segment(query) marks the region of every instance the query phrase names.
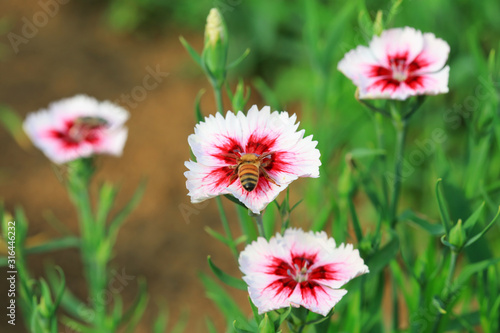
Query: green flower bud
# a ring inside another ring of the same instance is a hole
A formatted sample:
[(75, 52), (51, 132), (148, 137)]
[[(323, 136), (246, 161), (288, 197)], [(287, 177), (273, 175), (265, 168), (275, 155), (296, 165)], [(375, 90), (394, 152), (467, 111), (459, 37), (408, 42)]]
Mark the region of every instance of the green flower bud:
[(212, 8), (208, 16), (205, 31), (205, 43), (202, 58), (203, 66), (213, 84), (221, 88), (225, 80), (226, 72), (226, 65), (228, 45), (228, 35), (225, 23), (219, 11), (215, 8)]
[(463, 227), (461, 218), (459, 219), (456, 225), (451, 228), (449, 235), (449, 243), (454, 246), (458, 250), (462, 248), (466, 241), (466, 233)]

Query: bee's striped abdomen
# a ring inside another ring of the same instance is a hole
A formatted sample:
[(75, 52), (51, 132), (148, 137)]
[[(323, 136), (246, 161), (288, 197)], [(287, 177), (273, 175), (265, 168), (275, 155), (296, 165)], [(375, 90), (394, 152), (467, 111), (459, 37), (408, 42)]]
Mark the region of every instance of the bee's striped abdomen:
[(257, 185), (259, 178), (259, 168), (253, 163), (242, 163), (238, 170), (238, 174), (240, 182), (242, 186), (246, 191), (250, 192), (254, 190)]

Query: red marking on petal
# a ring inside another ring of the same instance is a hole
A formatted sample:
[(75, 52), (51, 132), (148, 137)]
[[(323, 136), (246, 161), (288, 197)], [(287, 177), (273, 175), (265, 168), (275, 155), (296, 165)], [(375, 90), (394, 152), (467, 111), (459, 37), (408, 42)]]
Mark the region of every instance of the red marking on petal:
[(376, 66), (374, 65), (368, 70), (367, 75), (369, 77), (379, 77), (381, 76), (392, 77), (392, 70), (381, 66)]
[(318, 303), (317, 298), (317, 291), (322, 290), (320, 291), (324, 291), (323, 287), (317, 283), (315, 282), (309, 281), (305, 281), (300, 283), (300, 289), (302, 297), (305, 300), (309, 300), (308, 303), (312, 303), (310, 301), (311, 298), (315, 300), (316, 303)]
[(78, 123), (70, 120), (65, 122), (63, 130), (51, 130), (47, 131), (47, 136), (51, 138), (57, 139), (61, 144), (64, 149), (78, 147), (81, 143), (86, 142), (94, 145), (99, 143), (101, 140), (100, 132), (105, 128), (105, 125), (99, 126), (94, 125), (90, 125), (83, 123)]
[(288, 276), (288, 271), (292, 269), (293, 269), (289, 264), (281, 259), (274, 257), (272, 258), (271, 259), (271, 264), (267, 265), (270, 270), (267, 273), (285, 277)]
[(276, 296), (282, 293), (283, 293), (287, 296), (285, 297), (290, 297), (293, 293), (298, 283), (294, 280), (291, 278), (284, 278), (275, 281), (268, 285), (264, 290), (269, 289), (273, 290)]
[(206, 175), (203, 179), (209, 186), (213, 186), (213, 188), (226, 187), (230, 186), (236, 179), (230, 180), (234, 173), (234, 169), (226, 167), (221, 167), (213, 170), (210, 174)]
[(387, 55), (387, 60), (389, 64), (400, 63), (406, 63), (408, 56), (408, 51), (404, 51), (403, 53), (398, 53), (391, 55)]
[[(305, 253), (299, 254), (295, 254), (291, 253), (292, 260), (291, 264), (279, 258), (274, 257), (270, 258), (270, 262), (267, 273), (276, 276), (281, 277), (268, 285), (265, 289), (270, 289), (274, 291), (276, 296), (281, 293), (285, 293), (287, 297), (291, 295), (297, 286), (299, 285), (302, 298), (310, 302), (312, 297), (317, 302), (317, 293), (320, 291), (325, 292), (324, 289), (316, 280), (335, 279), (335, 271), (332, 265), (321, 266), (310, 270), (317, 258), (317, 254), (309, 254)], [(303, 269), (311, 271), (307, 275), (307, 281), (297, 282), (297, 276), (304, 275)]]
[(278, 172), (289, 172), (291, 163), (284, 161), (283, 158), (286, 154), (292, 154), (288, 152), (276, 152), (272, 154), (271, 159), (268, 164), (265, 168), (267, 171)]
[(408, 67), (409, 74), (410, 73), (412, 73), (422, 68), (426, 67), (430, 65), (430, 62), (421, 55), (423, 54), (419, 54)]
[(409, 76), (405, 81), (405, 82), (410, 88), (414, 89), (423, 88), (424, 86), (424, 80), (422, 76)]
[(295, 254), (291, 253), (292, 258), (292, 262), (294, 265), (298, 265), (298, 267), (303, 268), (306, 264), (308, 268), (309, 267), (316, 261), (317, 254), (308, 254), (304, 253), (300, 254)]
[(243, 152), (243, 149), (239, 143), (235, 139), (228, 137), (224, 137), (226, 141), (225, 143), (219, 146), (215, 147), (220, 150), (220, 153), (214, 154), (213, 156), (223, 161), (229, 165), (235, 165), (237, 164), (235, 156)]
[(309, 279), (312, 280), (338, 280), (336, 276), (336, 270), (334, 269), (334, 265), (326, 265), (328, 266), (323, 266), (315, 267), (309, 274)]
[(245, 153), (253, 153), (258, 155), (262, 155), (264, 153), (270, 152), (272, 151), (276, 141), (276, 138), (272, 138), (267, 135), (260, 137), (254, 133), (249, 137), (247, 144), (245, 148)]
[(400, 82), (396, 80), (391, 78), (386, 78), (388, 79), (382, 79), (375, 81), (369, 88), (368, 86), (368, 90), (372, 90), (378, 88), (379, 88), (382, 93), (386, 90), (394, 92), (400, 85)]

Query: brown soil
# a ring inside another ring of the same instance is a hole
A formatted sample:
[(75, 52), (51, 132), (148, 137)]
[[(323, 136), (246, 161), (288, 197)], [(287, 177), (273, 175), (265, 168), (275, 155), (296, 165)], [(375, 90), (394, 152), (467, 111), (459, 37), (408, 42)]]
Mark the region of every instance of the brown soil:
[[(193, 110), (194, 98), (201, 87), (209, 90), (207, 82), (178, 41), (179, 31), (171, 30), (163, 36), (143, 38), (118, 35), (108, 30), (102, 23), (102, 16), (78, 3), (71, 2), (60, 6), (59, 11), (25, 44), (19, 44), (19, 52), (15, 54), (6, 34), (0, 39), (5, 51), (0, 67), (0, 103), (9, 105), (23, 117), (28, 113), (45, 107), (52, 101), (82, 93), (104, 100), (118, 100), (122, 94), (130, 94), (136, 86), (142, 86), (148, 67), (170, 73), (134, 107), (130, 107), (129, 136), (123, 156), (119, 158), (103, 156), (98, 159), (99, 169), (94, 186), (106, 179), (121, 185), (117, 206), (123, 205), (145, 175), (149, 180), (147, 190), (140, 206), (125, 223), (117, 242), (113, 264), (118, 270), (135, 277), (133, 282), (124, 287), (120, 295), (130, 304), (137, 290), (136, 277), (145, 276), (151, 301), (137, 332), (149, 332), (158, 310), (156, 303), (165, 300), (170, 310), (170, 323), (175, 322), (183, 310), (189, 310), (189, 322), (187, 332), (205, 332), (204, 315), (213, 318), (222, 332), (223, 318), (207, 298), (198, 276), (198, 271), (209, 272), (205, 258), (209, 253), (217, 264), (236, 277), (240, 275), (235, 262), (226, 248), (206, 234), (203, 228), (209, 226), (222, 232), (215, 203), (211, 202), (204, 208), (192, 206), (186, 194), (183, 162), (189, 158), (187, 139), (195, 123)], [(30, 233), (33, 242), (61, 236), (43, 217), (50, 210), (71, 232), (78, 233), (76, 215), (63, 186), (58, 180), (52, 166), (42, 153), (33, 148), (23, 150), (3, 128), (0, 132), (1, 151), (0, 166), (0, 197), (11, 212), (17, 204), (23, 207), (30, 222)], [(82, 297), (86, 294), (78, 253), (75, 249), (31, 257), (29, 264), (35, 277), (43, 276), (43, 265), (49, 258), (64, 270), (69, 287)], [(8, 31), (22, 35), (23, 16), (33, 23), (33, 16), (42, 11), (36, 1), (25, 2), (3, 0), (0, 5), (0, 12), (7, 15), (12, 25)], [(7, 325), (5, 315), (0, 316), (0, 332), (25, 332), (18, 308), (16, 326)], [(7, 285), (5, 278), (0, 277), (1, 308), (5, 309)], [(197, 49), (201, 49), (202, 31), (198, 34), (185, 36)], [(213, 112), (213, 100), (208, 92), (203, 103), (206, 113)], [(180, 210), (183, 206), (197, 209), (188, 221), (184, 219)], [(246, 293), (232, 291), (241, 304), (246, 304)]]

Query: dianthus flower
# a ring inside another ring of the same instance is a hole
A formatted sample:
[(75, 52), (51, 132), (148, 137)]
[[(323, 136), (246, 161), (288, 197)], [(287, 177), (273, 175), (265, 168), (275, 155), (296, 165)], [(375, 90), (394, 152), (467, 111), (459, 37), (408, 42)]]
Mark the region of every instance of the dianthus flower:
[(312, 140), (312, 136), (304, 137), (304, 130), (297, 131), (296, 115), (289, 116), (287, 112), (270, 112), (270, 107), (266, 106), (259, 111), (254, 105), (246, 115), (239, 111), (236, 115), (229, 110), (224, 118), (220, 113), (209, 117), (195, 127), (195, 133), (189, 136), (188, 141), (196, 160), (184, 163), (189, 170), (185, 174), (187, 180), (186, 185), (193, 204), (224, 194), (231, 194), (257, 215), (284, 190), (293, 181), (300, 177), (319, 177), (320, 153), (316, 148), (317, 142)]
[(127, 129), (123, 126), (129, 115), (126, 110), (108, 101), (100, 102), (93, 98), (83, 95), (76, 96), (51, 103), (48, 108), (29, 114), (25, 120), (23, 126), (25, 131), (33, 143), (37, 147), (51, 160), (56, 164), (60, 164), (102, 153), (119, 156), (122, 152), (127, 136)]
[(246, 247), (240, 255), (239, 260), (240, 270), (246, 275), (242, 278), (247, 284), (250, 297), (252, 301), (258, 309), (260, 314), (270, 311), (291, 306), (297, 307), (302, 306), (316, 313), (326, 316), (348, 291), (339, 288), (350, 280), (369, 271), (358, 251), (353, 249), (352, 244), (341, 244), (338, 248), (333, 238), (328, 238), (325, 232), (305, 232), (300, 229), (287, 229), (282, 237), (279, 233), (268, 241), (261, 237)]
[(448, 92), (449, 66), (443, 67), (447, 60), (450, 49), (449, 45), (443, 40), (435, 37), (433, 33), (423, 33), (410, 27), (385, 30), (380, 36), (376, 36), (371, 40), (369, 47), (359, 46), (345, 55), (338, 65), (338, 69), (350, 79), (359, 89), (359, 98), (364, 99), (375, 98), (383, 98), (404, 100), (411, 96), (420, 95), (434, 95)]

